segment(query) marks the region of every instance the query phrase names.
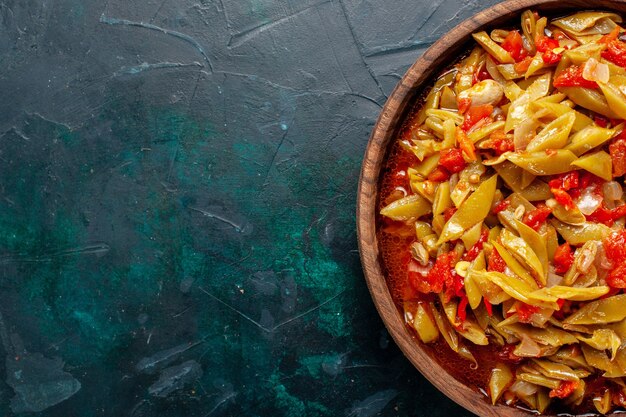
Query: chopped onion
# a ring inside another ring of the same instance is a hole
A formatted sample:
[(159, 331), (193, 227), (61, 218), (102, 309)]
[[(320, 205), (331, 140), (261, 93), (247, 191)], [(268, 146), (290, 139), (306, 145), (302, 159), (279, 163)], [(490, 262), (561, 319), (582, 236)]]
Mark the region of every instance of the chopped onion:
[(563, 276), (556, 274), (552, 272), (548, 272), (547, 279), (546, 287), (551, 287), (559, 285), (563, 282)]
[(621, 186), (618, 182), (614, 181), (605, 182), (602, 189), (605, 200), (613, 201), (621, 199), (623, 195), (623, 190)]
[(577, 200), (576, 203), (580, 211), (585, 215), (589, 215), (593, 213), (602, 203), (603, 197), (594, 192), (593, 188), (587, 187), (589, 188), (584, 189), (581, 195)]
[(609, 74), (609, 68), (607, 64), (601, 63), (592, 57), (588, 59), (584, 65), (582, 74), (583, 78), (589, 81), (592, 81), (606, 83), (609, 81), (610, 72)]
[(536, 130), (540, 124), (537, 120), (533, 118), (529, 118), (521, 122), (514, 130), (514, 145), (516, 151), (525, 150), (527, 146), (530, 142), (536, 135)]
[(531, 324), (536, 327), (545, 327), (546, 322), (553, 316), (554, 310), (548, 308), (544, 308), (535, 313), (531, 315)]
[(598, 241), (597, 246), (597, 252), (594, 263), (598, 270), (598, 271), (603, 270), (609, 270), (612, 268), (612, 264), (608, 259), (602, 242)]
[(503, 121), (506, 119), (506, 115), (500, 107), (495, 107), (493, 111), (492, 112), (491, 116), (494, 120), (499, 121)]
[(458, 173), (453, 173), (455, 174), (452, 174), (449, 180), (450, 188), (451, 190), (455, 188), (459, 181), (459, 177)]
[(526, 357), (539, 357), (541, 354), (541, 349), (538, 343), (534, 341), (524, 334), (520, 335), (521, 339), (521, 343), (517, 347), (514, 352), (517, 356)]
[(597, 254), (597, 244), (593, 241), (587, 241), (582, 247), (576, 250), (575, 259), (574, 263), (577, 270), (583, 274), (587, 274), (593, 263)]
[(516, 380), (516, 382), (512, 384), (509, 390), (519, 396), (529, 396), (534, 394), (538, 391), (538, 387), (536, 385), (520, 380)]

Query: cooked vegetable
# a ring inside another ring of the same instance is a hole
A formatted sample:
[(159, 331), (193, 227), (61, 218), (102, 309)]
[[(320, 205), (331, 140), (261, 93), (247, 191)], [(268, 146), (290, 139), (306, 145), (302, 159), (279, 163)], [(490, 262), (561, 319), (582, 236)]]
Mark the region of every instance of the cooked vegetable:
[(584, 306), (572, 315), (565, 319), (565, 323), (578, 325), (601, 324), (612, 323), (620, 321), (626, 318), (626, 308), (624, 308), (626, 301), (626, 294), (622, 294), (589, 303)]
[(419, 195), (415, 194), (405, 197), (393, 202), (381, 210), (380, 213), (384, 216), (388, 217), (393, 220), (405, 221), (419, 218), (425, 214), (431, 212), (432, 208), (431, 204), (425, 199)]
[(486, 357), (492, 366), (482, 388), (494, 404), (501, 402), (552, 414), (610, 413), (626, 406), (626, 353), (626, 197), (623, 188), (626, 172), (626, 34), (619, 14), (601, 11), (583, 11), (551, 21), (528, 9), (521, 16), (521, 27), (474, 33), (475, 48), (439, 78), (401, 132), (384, 172), (380, 196), (380, 248), (394, 299), (404, 309), (405, 321), (422, 343), (437, 343), (437, 356), (458, 355), (454, 366), (484, 367)]
[(438, 244), (461, 237), (465, 231), (469, 230), (473, 226), (484, 219), (489, 213), (495, 193), (497, 182), (497, 175), (494, 175), (479, 186), (473, 194), (468, 197), (465, 201), (446, 223), (439, 238)]
[(610, 155), (604, 151), (601, 150), (597, 152), (588, 154), (572, 162), (572, 165), (582, 168), (595, 175), (607, 181), (611, 181), (612, 177), (612, 161)]
[(534, 152), (549, 149), (560, 149), (567, 143), (569, 135), (576, 119), (574, 112), (570, 111), (557, 118), (544, 127), (538, 135), (534, 137), (526, 147), (526, 151), (530, 152)]
[(414, 315), (408, 317), (406, 321), (410, 322), (418, 334), (423, 343), (429, 343), (438, 339), (439, 335), (439, 330), (433, 320), (428, 314), (426, 309), (421, 303), (417, 305)]
[(551, 152), (542, 151), (529, 153), (511, 153), (506, 156), (508, 160), (535, 175), (552, 175), (564, 173), (571, 170), (571, 163), (576, 160), (576, 156), (571, 151), (564, 149), (558, 149)]
[(492, 402), (492, 405), (496, 403), (500, 397), (513, 381), (514, 377), (513, 373), (507, 365), (503, 363), (498, 363), (492, 371), (489, 383), (489, 391)]

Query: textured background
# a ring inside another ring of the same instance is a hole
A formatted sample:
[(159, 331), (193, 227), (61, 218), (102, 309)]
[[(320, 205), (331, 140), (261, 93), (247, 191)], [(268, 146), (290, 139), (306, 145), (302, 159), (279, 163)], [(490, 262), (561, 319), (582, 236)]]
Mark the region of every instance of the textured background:
[(361, 158), (372, 127), (384, 101), (408, 66), (436, 39), (460, 21), (495, 1), (432, 0), (108, 0), (1, 0), (0, 13), (0, 358), (0, 416), (34, 412), (47, 417), (134, 416), (469, 416), (435, 390), (410, 366), (390, 339), (374, 309), (361, 274), (355, 234), (355, 197)]

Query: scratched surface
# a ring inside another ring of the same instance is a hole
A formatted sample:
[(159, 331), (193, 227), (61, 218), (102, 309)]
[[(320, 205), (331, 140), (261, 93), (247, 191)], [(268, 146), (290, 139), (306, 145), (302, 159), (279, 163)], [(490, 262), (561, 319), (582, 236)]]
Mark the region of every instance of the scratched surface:
[(379, 110), (401, 75), (426, 47), (454, 24), (494, 2), (451, 0), (144, 0), (6, 0), (0, 2), (0, 262), (0, 384), (0, 416), (120, 416), (469, 416), (436, 391), (411, 367), (391, 341), (373, 307), (362, 278), (356, 245), (354, 200), (362, 153)]

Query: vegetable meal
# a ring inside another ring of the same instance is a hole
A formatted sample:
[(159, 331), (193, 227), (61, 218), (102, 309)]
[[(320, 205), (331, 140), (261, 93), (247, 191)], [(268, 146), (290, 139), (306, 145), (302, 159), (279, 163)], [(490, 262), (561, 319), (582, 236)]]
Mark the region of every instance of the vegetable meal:
[(461, 380), (487, 394), (491, 401), (545, 412), (608, 413), (626, 406), (626, 198), (623, 190), (626, 171), (626, 37), (620, 14), (590, 10), (552, 20), (527, 10), (521, 16), (521, 28), (474, 32), (475, 47), (455, 65), (442, 73), (412, 111), (391, 150), (382, 175), (378, 232), (383, 262), (392, 293), (417, 338), (428, 345), (435, 359)]

